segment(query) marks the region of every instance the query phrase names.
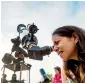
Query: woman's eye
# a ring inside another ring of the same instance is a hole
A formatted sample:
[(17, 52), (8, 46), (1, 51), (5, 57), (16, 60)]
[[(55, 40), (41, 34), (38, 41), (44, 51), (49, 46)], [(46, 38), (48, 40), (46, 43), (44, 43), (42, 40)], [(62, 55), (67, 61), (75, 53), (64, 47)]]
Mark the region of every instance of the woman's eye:
[(58, 45), (60, 41), (56, 41), (55, 44)]

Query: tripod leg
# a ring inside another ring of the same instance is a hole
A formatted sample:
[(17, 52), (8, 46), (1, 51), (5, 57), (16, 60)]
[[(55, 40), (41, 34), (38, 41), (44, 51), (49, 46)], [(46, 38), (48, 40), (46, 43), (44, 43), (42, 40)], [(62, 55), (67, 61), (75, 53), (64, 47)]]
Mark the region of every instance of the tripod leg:
[(22, 63), (20, 63), (20, 81), (21, 83), (21, 79), (22, 71)]
[(30, 83), (30, 68), (29, 70), (29, 83)]

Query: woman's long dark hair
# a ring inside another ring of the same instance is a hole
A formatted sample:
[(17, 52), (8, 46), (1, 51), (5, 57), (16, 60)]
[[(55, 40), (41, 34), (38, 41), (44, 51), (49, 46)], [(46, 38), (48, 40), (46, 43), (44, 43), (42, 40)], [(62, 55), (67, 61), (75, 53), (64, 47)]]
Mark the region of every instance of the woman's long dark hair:
[[(75, 33), (76, 33), (79, 39), (78, 43), (77, 44), (78, 52), (78, 56), (77, 56), (79, 60), (79, 62), (71, 60), (69, 60), (65, 62), (64, 63), (64, 69), (67, 76), (67, 77), (71, 78), (71, 76), (69, 71), (70, 69), (75, 76), (78, 82), (79, 83), (80, 80), (80, 83), (81, 83), (81, 81), (85, 82), (85, 31), (82, 29), (76, 26), (63, 26), (61, 27), (60, 27), (53, 32), (52, 36), (53, 36), (57, 34), (61, 36), (72, 37), (72, 34)], [(77, 66), (73, 63), (75, 62), (76, 62)], [(73, 64), (75, 65), (73, 67), (72, 63)]]

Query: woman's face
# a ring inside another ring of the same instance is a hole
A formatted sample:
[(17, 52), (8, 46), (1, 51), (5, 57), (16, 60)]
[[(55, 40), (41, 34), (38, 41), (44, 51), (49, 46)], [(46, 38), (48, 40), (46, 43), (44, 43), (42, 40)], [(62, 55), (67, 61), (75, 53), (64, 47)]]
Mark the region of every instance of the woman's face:
[(66, 61), (70, 59), (74, 59), (75, 58), (76, 60), (77, 54), (77, 50), (76, 45), (77, 41), (76, 37), (71, 36), (73, 37), (68, 37), (56, 35), (55, 34), (52, 38), (54, 46), (54, 51), (58, 53), (58, 55), (64, 60), (62, 61)]
[(55, 73), (58, 74), (59, 74), (59, 71), (56, 69), (54, 69)]

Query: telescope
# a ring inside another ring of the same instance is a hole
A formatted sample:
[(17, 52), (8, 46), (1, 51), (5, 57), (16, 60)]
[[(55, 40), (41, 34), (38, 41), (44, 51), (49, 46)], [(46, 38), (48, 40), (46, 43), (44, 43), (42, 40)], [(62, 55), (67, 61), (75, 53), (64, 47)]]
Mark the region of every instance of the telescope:
[[(34, 23), (32, 24), (27, 24), (27, 26), (23, 24), (19, 24), (17, 27), (17, 31), (19, 34), (20, 35), (15, 38), (11, 39), (11, 41), (13, 44), (11, 51), (11, 53), (5, 53), (2, 59), (2, 62), (5, 64), (4, 67), (9, 69), (13, 71), (14, 71), (14, 73), (12, 77), (12, 79), (12, 80), (8, 82), (13, 83), (14, 83), (14, 81), (13, 79), (16, 79), (16, 74), (15, 73), (16, 71), (20, 71), (20, 81), (19, 79), (18, 83), (24, 83), (23, 79), (22, 81), (21, 78), (21, 72), (24, 70), (29, 70), (29, 83), (30, 83), (30, 71), (31, 65), (29, 64), (25, 64), (24, 58), (30, 58), (28, 59), (38, 60), (42, 61), (43, 60), (43, 56), (49, 55), (53, 50), (53, 46), (44, 46), (42, 47), (38, 46), (38, 40), (36, 36), (35, 35), (39, 29), (37, 27)], [(28, 33), (24, 36), (22, 38), (20, 37), (24, 30), (28, 31)], [(14, 51), (14, 56), (13, 54)], [(15, 80), (15, 82), (16, 81), (18, 80)]]
[[(53, 46), (44, 46), (42, 47), (38, 46), (38, 40), (36, 36), (35, 37), (35, 32), (36, 34), (38, 30), (39, 30), (35, 24), (34, 23), (32, 24), (28, 24), (27, 26), (23, 24), (19, 24), (17, 27), (17, 32), (19, 33), (19, 37), (18, 35), (16, 38), (11, 39), (11, 41), (13, 44), (11, 51), (11, 53), (6, 53), (2, 59), (3, 63), (7, 63), (7, 64), (11, 63), (14, 59), (14, 56), (12, 56), (12, 53), (15, 52), (15, 57), (19, 60), (24, 60), (25, 56), (26, 58), (29, 57), (31, 59), (38, 60), (42, 61), (43, 60), (43, 56), (49, 55), (53, 50)], [(20, 39), (20, 34), (23, 33), (23, 30), (27, 30), (28, 31), (28, 35), (27, 33), (22, 39)], [(22, 45), (22, 47), (19, 46)]]

